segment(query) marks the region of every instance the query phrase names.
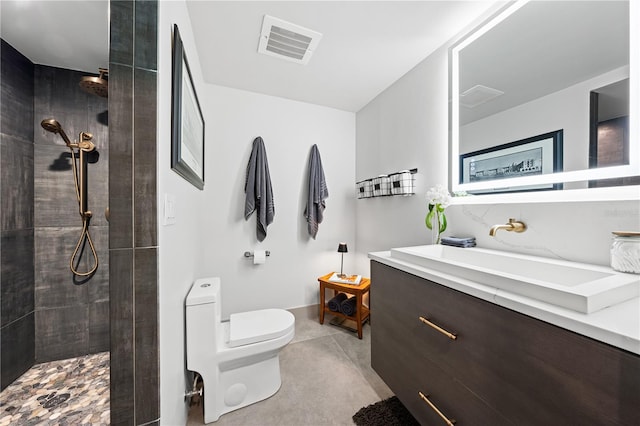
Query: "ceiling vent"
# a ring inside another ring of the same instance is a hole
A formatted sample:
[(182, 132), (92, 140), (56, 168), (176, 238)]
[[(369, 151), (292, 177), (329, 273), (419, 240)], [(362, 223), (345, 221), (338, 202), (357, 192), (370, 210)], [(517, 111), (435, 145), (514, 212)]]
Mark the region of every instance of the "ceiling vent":
[(310, 59), (322, 36), (322, 34), (265, 14), (259, 43), (258, 52), (290, 61), (303, 64), (307, 64)]
[(502, 91), (485, 86), (481, 85), (477, 85), (467, 90), (460, 95), (460, 104), (468, 108), (474, 108), (491, 100), (504, 94)]

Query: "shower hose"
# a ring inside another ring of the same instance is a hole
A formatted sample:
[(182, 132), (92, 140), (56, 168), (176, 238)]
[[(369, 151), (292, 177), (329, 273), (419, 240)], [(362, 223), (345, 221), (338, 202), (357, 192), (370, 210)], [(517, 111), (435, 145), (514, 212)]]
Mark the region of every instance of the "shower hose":
[[(82, 220), (82, 230), (74, 251), (70, 259), (70, 269), (75, 276), (86, 277), (93, 275), (97, 270), (99, 263), (97, 254), (89, 230), (89, 223), (91, 216), (91, 211), (82, 211), (82, 207), (80, 197), (80, 192), (78, 180), (78, 174), (76, 164), (76, 159), (74, 149), (70, 147), (72, 158), (72, 165), (76, 195)], [(80, 257), (75, 267), (74, 262), (77, 256), (82, 254), (81, 248), (85, 239), (89, 244), (95, 262), (92, 268), (86, 272), (80, 272), (76, 269), (80, 261)]]

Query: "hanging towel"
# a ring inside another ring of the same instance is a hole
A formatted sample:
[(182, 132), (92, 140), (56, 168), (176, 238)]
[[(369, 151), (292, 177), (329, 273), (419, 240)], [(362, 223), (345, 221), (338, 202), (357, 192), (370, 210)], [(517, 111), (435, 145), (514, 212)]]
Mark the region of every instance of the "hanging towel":
[(319, 151), (315, 143), (311, 149), (309, 161), (308, 197), (304, 213), (308, 224), (308, 231), (310, 236), (315, 240), (319, 226), (323, 219), (323, 212), (325, 208), (325, 200), (328, 196), (328, 189), (326, 183), (320, 155)]
[(275, 211), (272, 188), (264, 143), (262, 137), (257, 137), (253, 142), (253, 146), (246, 173), (245, 190), (246, 197), (245, 202), (245, 220), (248, 220), (252, 213), (257, 210), (256, 219), (257, 226), (256, 231), (258, 241), (263, 241), (267, 234), (267, 226), (272, 223), (275, 215)]

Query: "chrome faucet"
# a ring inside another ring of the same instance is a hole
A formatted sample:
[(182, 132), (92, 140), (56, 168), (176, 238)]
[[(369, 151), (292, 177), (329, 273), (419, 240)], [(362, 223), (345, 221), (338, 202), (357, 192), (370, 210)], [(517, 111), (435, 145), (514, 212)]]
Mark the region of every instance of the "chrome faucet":
[(504, 225), (495, 225), (491, 227), (489, 234), (491, 236), (495, 236), (496, 232), (500, 229), (504, 229), (507, 231), (512, 231), (520, 233), (526, 231), (526, 226), (523, 222), (517, 221), (511, 217), (508, 223)]

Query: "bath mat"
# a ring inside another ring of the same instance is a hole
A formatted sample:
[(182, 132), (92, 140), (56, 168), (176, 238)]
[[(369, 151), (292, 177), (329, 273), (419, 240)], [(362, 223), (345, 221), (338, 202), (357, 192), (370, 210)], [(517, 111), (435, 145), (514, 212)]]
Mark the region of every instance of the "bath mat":
[(360, 409), (352, 418), (354, 422), (357, 426), (420, 426), (420, 424), (402, 404), (396, 396), (381, 401)]

